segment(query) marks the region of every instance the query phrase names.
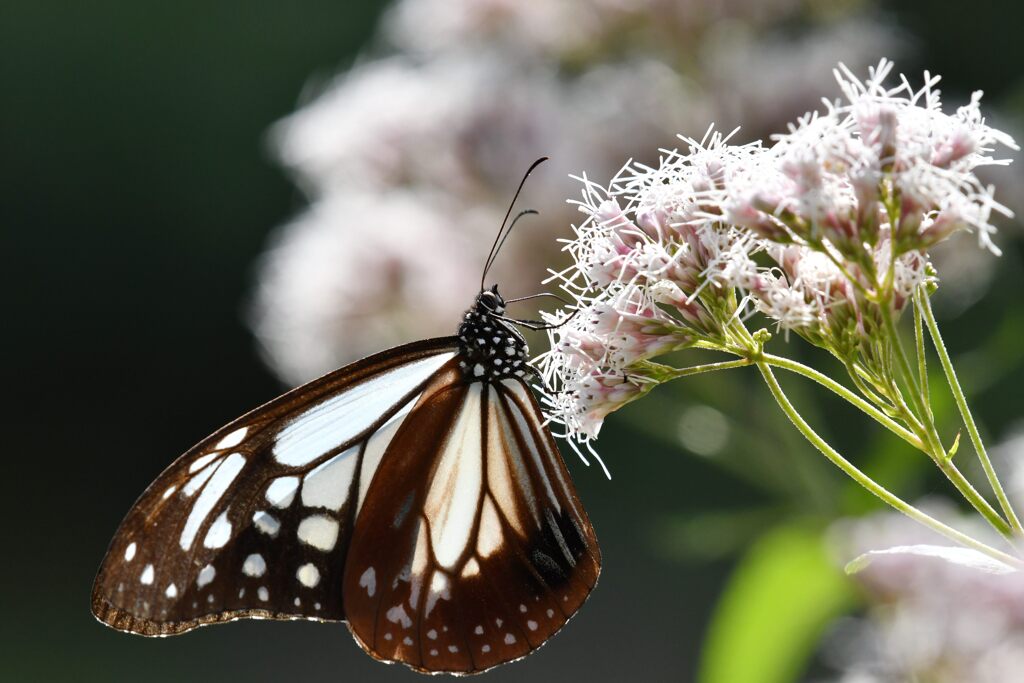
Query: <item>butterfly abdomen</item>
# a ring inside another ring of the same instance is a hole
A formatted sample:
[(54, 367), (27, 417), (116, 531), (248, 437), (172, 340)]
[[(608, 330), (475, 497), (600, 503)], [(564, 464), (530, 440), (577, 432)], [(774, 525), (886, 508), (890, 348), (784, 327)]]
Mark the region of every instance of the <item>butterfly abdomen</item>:
[(464, 316), (457, 335), (460, 351), (460, 368), (467, 380), (498, 380), (512, 377), (523, 378), (532, 373), (528, 364), (529, 350), (525, 340), (518, 330), (504, 320), (505, 303), (494, 287), (479, 294), (473, 306)]

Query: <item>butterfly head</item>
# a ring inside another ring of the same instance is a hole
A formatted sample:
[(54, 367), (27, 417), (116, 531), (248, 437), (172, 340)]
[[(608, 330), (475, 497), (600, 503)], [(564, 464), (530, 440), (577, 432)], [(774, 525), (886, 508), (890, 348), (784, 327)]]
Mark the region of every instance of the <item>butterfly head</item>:
[(473, 305), (465, 314), (458, 330), (458, 337), (460, 349), (460, 368), (469, 381), (486, 381), (512, 377), (524, 378), (532, 372), (528, 364), (529, 351), (524, 337), (505, 316), (506, 303), (495, 285), (480, 292)]

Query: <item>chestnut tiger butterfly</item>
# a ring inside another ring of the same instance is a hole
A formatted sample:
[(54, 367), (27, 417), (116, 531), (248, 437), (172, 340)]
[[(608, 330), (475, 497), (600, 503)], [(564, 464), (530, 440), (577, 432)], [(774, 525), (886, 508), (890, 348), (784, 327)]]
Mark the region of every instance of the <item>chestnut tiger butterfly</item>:
[(509, 319), (496, 285), (485, 290), (483, 278), (516, 220), (504, 228), (523, 184), (542, 157), (524, 175), (485, 265), (481, 289), (454, 336), (409, 343), (360, 360), (286, 393), (221, 428), (178, 458), (143, 493), (118, 528), (99, 570), (91, 595), (95, 618), (117, 630), (150, 636), (176, 635), (205, 625), (249, 618), (345, 621), (358, 644), (375, 659), (403, 663), (420, 672), (476, 673), (525, 656), (543, 644), (579, 610), (598, 580), (601, 559), (595, 534), (526, 380), (532, 376), (525, 339), (515, 325), (538, 329), (542, 323)]

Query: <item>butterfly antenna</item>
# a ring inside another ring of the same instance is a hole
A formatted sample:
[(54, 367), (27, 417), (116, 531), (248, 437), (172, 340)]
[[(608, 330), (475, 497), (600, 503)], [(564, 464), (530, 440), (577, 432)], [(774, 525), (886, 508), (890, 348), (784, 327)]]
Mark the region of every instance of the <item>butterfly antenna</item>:
[[(527, 179), (536, 167), (550, 158), (545, 156), (533, 162), (524, 175), (509, 205), (508, 209), (487, 257), (481, 279), (481, 291), (483, 291), (485, 279), (488, 271), (498, 250), (503, 242), (502, 235), (520, 193)], [(514, 225), (515, 221), (511, 224)]]
[(493, 264), (505, 241), (512, 231), (517, 221), (525, 215), (539, 215), (539, 212), (533, 209), (526, 209), (518, 213), (511, 221), (497, 245), (489, 259), (485, 265), (484, 274), (484, 278)]

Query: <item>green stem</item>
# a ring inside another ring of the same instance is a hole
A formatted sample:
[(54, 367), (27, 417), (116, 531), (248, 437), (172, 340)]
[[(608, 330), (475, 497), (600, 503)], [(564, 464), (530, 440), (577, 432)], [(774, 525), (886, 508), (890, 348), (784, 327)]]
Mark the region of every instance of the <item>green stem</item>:
[(941, 444), (933, 422), (921, 422), (906, 404), (897, 386), (892, 382), (890, 398), (897, 408), (898, 416), (917, 436), (926, 446), (921, 450), (929, 456), (940, 470), (970, 504), (1002, 535), (1009, 536), (1012, 528), (970, 483), (947, 455)]
[(926, 450), (924, 443), (916, 436), (893, 420), (877, 408), (834, 380), (812, 368), (792, 360), (770, 354), (762, 354), (761, 358), (768, 364), (799, 374), (812, 380), (835, 393), (870, 416), (882, 425), (911, 445), (920, 450)]
[(900, 512), (932, 529), (947, 538), (1011, 566), (1024, 568), (1024, 562), (977, 540), (935, 519), (892, 493), (869, 477), (844, 458), (826, 442), (807, 424), (789, 401), (766, 362), (759, 362), (757, 366), (777, 403), (792, 423), (810, 443), (845, 473), (864, 488)]
[(918, 363), (918, 374), (926, 411), (928, 420), (933, 422), (934, 420), (929, 399), (930, 394), (927, 371), (927, 365), (922, 320), (922, 316), (920, 311), (919, 290), (915, 290), (914, 295), (914, 325), (916, 352)]
[(898, 333), (889, 305), (889, 300), (884, 300), (878, 303), (890, 341), (890, 345), (893, 349), (900, 373), (910, 390), (909, 395), (912, 412), (923, 422), (925, 422), (924, 411), (919, 402), (921, 393)]
[(670, 366), (649, 362), (641, 362), (636, 365), (651, 373), (659, 383), (683, 377), (715, 371), (748, 366), (754, 363), (750, 359), (742, 358), (736, 360), (717, 362), (681, 368), (674, 368)]
[(984, 471), (1002, 509), (1015, 533), (1024, 536), (1024, 530), (1000, 482), (982, 441), (978, 428), (969, 407), (937, 325), (928, 295), (920, 296), (921, 307), (929, 332), (943, 368), (947, 380)]
[(853, 363), (847, 362), (845, 364), (848, 374), (855, 386), (860, 392), (891, 417), (896, 412), (896, 408), (889, 400), (884, 398), (873, 388), (868, 383), (861, 375), (861, 372)]

